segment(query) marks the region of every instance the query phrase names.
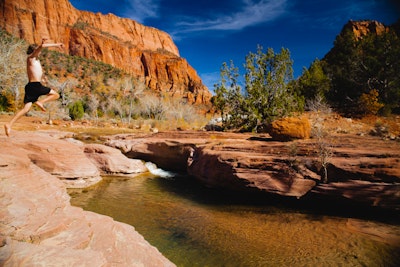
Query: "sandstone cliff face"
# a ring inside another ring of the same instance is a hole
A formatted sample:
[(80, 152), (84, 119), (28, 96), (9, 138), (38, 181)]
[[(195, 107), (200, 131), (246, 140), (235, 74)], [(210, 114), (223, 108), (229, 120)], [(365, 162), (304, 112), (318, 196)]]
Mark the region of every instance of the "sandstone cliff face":
[(151, 89), (168, 93), (176, 97), (187, 98), (190, 103), (208, 103), (212, 95), (207, 89), (194, 69), (189, 65), (185, 59), (180, 57), (178, 49), (168, 34), (155, 28), (145, 26), (132, 20), (118, 17), (112, 14), (106, 15), (77, 10), (66, 0), (1, 0), (0, 5), (0, 26), (10, 33), (31, 43), (39, 43), (43, 37), (47, 37), (54, 41), (64, 42), (66, 51), (70, 54), (89, 58), (107, 63), (124, 70), (142, 79)]

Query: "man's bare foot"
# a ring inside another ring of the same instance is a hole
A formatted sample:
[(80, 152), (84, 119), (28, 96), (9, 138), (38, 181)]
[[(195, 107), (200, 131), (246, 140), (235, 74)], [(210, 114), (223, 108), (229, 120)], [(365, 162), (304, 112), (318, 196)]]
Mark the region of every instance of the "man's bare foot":
[(46, 110), (42, 103), (38, 101), (36, 101), (35, 104), (44, 112), (46, 112)]
[(5, 132), (5, 133), (9, 138), (11, 130), (11, 129), (9, 125), (5, 124), (4, 126)]

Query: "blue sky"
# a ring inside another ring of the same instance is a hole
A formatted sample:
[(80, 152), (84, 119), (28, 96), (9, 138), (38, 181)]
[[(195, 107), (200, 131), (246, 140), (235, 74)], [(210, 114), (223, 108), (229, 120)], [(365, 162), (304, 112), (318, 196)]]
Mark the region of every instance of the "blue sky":
[(147, 26), (151, 26), (169, 33), (172, 37), (180, 52), (181, 57), (186, 58), (190, 65), (194, 67), (207, 87), (211, 90), (220, 79), (220, 69), (223, 62), (233, 61), (235, 65), (240, 68), (242, 73), (245, 56), (250, 52), (255, 52), (260, 44), (264, 49), (273, 48), (275, 52), (279, 52), (282, 47), (289, 49), (292, 59), (295, 78), (302, 74), (303, 67), (307, 67), (317, 58), (322, 59), (327, 52), (332, 48), (335, 38), (340, 32), (343, 26), (350, 20), (362, 20), (367, 19), (379, 21), (387, 25), (394, 23), (400, 18), (399, 0), (229, 0), (204, 0), (200, 1), (170, 0), (121, 0), (117, 1), (103, 0), (70, 0), (73, 6), (81, 10), (105, 13), (112, 13), (118, 16), (133, 19)]

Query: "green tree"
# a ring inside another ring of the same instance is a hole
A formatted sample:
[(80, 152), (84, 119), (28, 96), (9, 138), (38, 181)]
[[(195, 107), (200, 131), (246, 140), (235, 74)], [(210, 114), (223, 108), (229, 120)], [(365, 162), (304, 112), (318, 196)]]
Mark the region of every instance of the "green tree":
[(312, 62), (312, 63), (308, 69), (304, 68), (302, 74), (297, 81), (297, 85), (299, 90), (306, 100), (312, 100), (318, 97), (322, 99), (326, 99), (326, 94), (330, 91), (331, 87), (331, 82), (329, 78), (325, 73), (323, 69), (323, 62), (317, 59)]
[(223, 121), (223, 125), (227, 128), (234, 128), (240, 126), (241, 122), (241, 116), (243, 113), (243, 104), (244, 100), (239, 83), (239, 76), (240, 76), (238, 68), (234, 66), (233, 60), (232, 62), (231, 60), (229, 65), (224, 62), (220, 70), (221, 80), (220, 84), (214, 85), (216, 94), (213, 98), (212, 101), (218, 112), (220, 112)]
[(284, 117), (294, 111), (302, 110), (302, 102), (294, 88), (290, 83), (293, 79), (292, 61), (289, 50), (282, 48), (280, 53), (276, 54), (270, 47), (265, 54), (260, 46), (256, 53), (249, 53), (246, 57), (244, 81), (244, 90), (242, 91), (239, 81), (239, 73), (237, 68), (233, 65), (232, 60), (229, 67), (225, 62), (221, 69), (221, 82), (215, 86), (216, 95), (213, 101), (223, 118), (223, 123), (226, 128), (231, 128), (240, 129), (246, 131), (257, 131), (259, 127), (269, 123), (278, 118)]
[(247, 126), (251, 129), (255, 130), (260, 126), (271, 123), (274, 120), (288, 115), (292, 112), (301, 109), (298, 94), (289, 84), (293, 79), (293, 71), (292, 66), (293, 62), (291, 59), (289, 50), (284, 48), (281, 49), (280, 53), (274, 53), (273, 48), (269, 48), (265, 54), (260, 45), (256, 53), (249, 53), (246, 58), (245, 91), (245, 100), (247, 113)]
[(335, 41), (334, 47), (325, 57), (322, 61), (326, 62), (325, 71), (332, 80), (332, 89), (329, 93), (329, 99), (332, 105), (340, 111), (344, 113), (357, 115), (363, 112), (358, 104), (358, 100), (362, 94), (368, 94), (371, 90), (376, 89), (379, 94), (379, 101), (385, 105), (383, 110), (390, 112), (394, 110), (400, 111), (400, 41), (398, 33), (391, 27), (379, 34), (373, 32), (356, 39), (351, 27), (345, 27), (340, 35), (338, 35)]

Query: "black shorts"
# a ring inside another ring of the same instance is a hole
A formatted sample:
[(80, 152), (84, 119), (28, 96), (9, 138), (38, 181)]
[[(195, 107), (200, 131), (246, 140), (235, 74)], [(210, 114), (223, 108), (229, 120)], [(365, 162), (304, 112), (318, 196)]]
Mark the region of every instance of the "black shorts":
[(39, 82), (29, 82), (25, 87), (25, 93), (24, 100), (24, 104), (31, 102), (36, 102), (40, 96), (49, 94), (51, 90), (51, 88), (44, 86)]

